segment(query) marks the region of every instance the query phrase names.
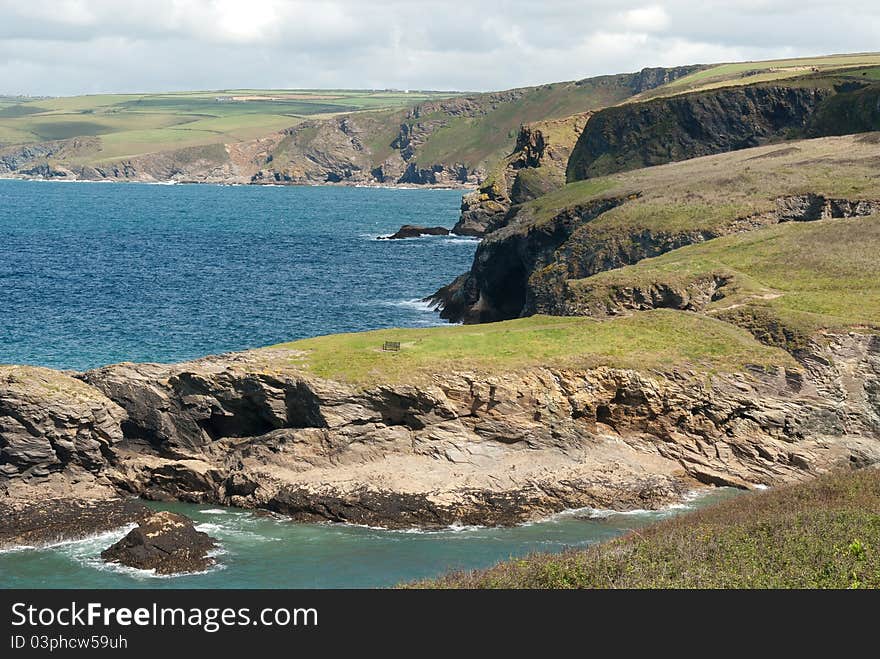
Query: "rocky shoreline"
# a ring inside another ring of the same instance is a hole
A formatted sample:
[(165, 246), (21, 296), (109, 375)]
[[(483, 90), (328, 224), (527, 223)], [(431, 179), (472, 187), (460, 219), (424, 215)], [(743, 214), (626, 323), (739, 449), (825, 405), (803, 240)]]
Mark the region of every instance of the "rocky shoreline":
[(118, 364), (77, 375), (33, 367), (0, 367), (0, 501), (9, 539), (20, 525), (18, 544), (25, 544), (40, 525), (11, 522), (26, 509), (60, 497), (75, 503), (67, 517), (79, 525), (76, 506), (108, 505), (114, 511), (121, 496), (224, 505), (273, 511), (299, 521), (334, 521), (392, 528), (448, 526), (452, 524), (512, 525), (572, 508), (655, 509), (678, 501), (697, 486), (716, 485), (750, 488), (806, 479), (829, 469), (880, 462), (876, 393), (880, 388), (880, 341), (875, 335), (852, 333), (824, 337), (799, 369), (783, 367), (728, 374), (687, 371), (649, 372), (607, 367), (568, 369), (537, 367), (502, 373), (448, 371), (411, 384), (389, 382), (365, 387), (319, 378), (297, 368), (298, 352), (282, 347), (211, 357), (183, 364)]
[(418, 190), (453, 190), (472, 191), (478, 187), (478, 183), (471, 182), (461, 183), (452, 181), (443, 183), (405, 183), (356, 181), (336, 181), (316, 182), (294, 181), (257, 181), (230, 179), (170, 178), (159, 179), (147, 178), (84, 178), (61, 176), (52, 176), (0, 173), (0, 180), (14, 180), (48, 182), (87, 183), (139, 183), (151, 185), (212, 185), (235, 186), (292, 187), (343, 187)]
[(116, 497), (103, 500), (82, 500), (61, 498), (38, 501), (0, 502), (0, 551), (28, 547), (42, 547), (62, 542), (82, 539), (130, 525), (147, 518), (153, 512), (137, 499)]

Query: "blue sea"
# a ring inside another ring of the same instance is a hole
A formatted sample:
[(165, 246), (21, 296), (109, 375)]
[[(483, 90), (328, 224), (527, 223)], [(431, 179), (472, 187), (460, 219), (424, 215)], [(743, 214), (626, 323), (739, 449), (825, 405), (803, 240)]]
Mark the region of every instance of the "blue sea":
[(458, 217), (461, 191), (333, 187), (266, 187), (248, 186), (111, 184), (0, 180), (0, 363), (22, 363), (81, 370), (121, 361), (178, 361), (216, 353), (258, 347), (315, 335), (398, 326), (439, 325), (438, 317), (419, 300), (469, 268), (477, 241), (459, 237), (431, 237), (390, 241), (376, 240), (406, 223), (452, 227)]
[[(198, 185), (97, 184), (0, 180), (0, 363), (22, 363), (81, 370), (119, 361), (180, 361), (209, 354), (257, 347), (314, 335), (397, 326), (439, 325), (438, 317), (419, 300), (470, 267), (477, 241), (454, 237), (428, 237), (399, 241), (376, 240), (406, 223), (452, 227), (458, 216), (461, 191), (326, 187), (233, 187)], [(622, 515), (562, 515), (537, 523), (510, 528), (454, 528), (435, 532), (393, 531), (334, 524), (298, 524), (241, 510), (181, 504), (165, 505), (188, 515), (221, 542), (217, 566), (205, 573), (168, 578), (103, 563), (98, 555), (128, 529), (41, 549), (23, 548), (0, 553), (0, 588), (85, 587), (110, 588), (377, 587), (438, 575), (448, 570), (478, 568), (534, 551), (559, 551), (604, 540), (681, 510), (727, 495), (722, 491), (682, 508)]]

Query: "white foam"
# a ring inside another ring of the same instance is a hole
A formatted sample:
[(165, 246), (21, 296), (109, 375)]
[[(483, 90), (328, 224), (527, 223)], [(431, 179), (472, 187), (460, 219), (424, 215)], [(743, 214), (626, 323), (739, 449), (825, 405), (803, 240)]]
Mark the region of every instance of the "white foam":
[(561, 519), (578, 516), (594, 519), (606, 519), (613, 516), (623, 516), (650, 515), (660, 517), (666, 516), (676, 511), (693, 509), (696, 502), (716, 491), (708, 488), (699, 488), (688, 492), (682, 496), (680, 502), (670, 504), (661, 508), (653, 510), (639, 508), (623, 511), (619, 511), (611, 509), (601, 509), (588, 507), (563, 510), (547, 518), (546, 521)]
[(434, 306), (431, 302), (418, 298), (392, 301), (386, 301), (382, 303), (383, 305), (414, 310), (425, 313), (434, 313)]
[(224, 514), (228, 514), (228, 510), (216, 508), (210, 508), (212, 509), (201, 510), (198, 512), (202, 514), (219, 515)]
[(13, 545), (13, 546), (1, 549), (0, 550), (0, 555), (8, 553), (22, 552), (23, 551), (38, 549), (37, 547), (30, 545)]
[(455, 522), (447, 527), (447, 530), (456, 533), (485, 529), (487, 527), (480, 525), (464, 525), (459, 522)]
[[(62, 543), (52, 546), (63, 554), (85, 567), (101, 571), (118, 573), (139, 579), (163, 579), (204, 574), (226, 568), (223, 564), (218, 563), (203, 571), (191, 572), (170, 575), (158, 574), (153, 570), (146, 570), (111, 562), (106, 562), (100, 557), (100, 553), (110, 545), (119, 540), (136, 525), (132, 524), (120, 529), (84, 539)], [(214, 549), (207, 555), (212, 556), (217, 556), (227, 553), (222, 546)]]

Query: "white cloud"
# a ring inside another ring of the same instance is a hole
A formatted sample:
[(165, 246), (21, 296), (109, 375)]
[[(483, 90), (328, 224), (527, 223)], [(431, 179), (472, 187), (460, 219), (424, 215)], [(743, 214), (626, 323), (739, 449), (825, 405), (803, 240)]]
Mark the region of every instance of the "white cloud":
[(670, 22), (670, 18), (666, 11), (662, 6), (655, 5), (653, 6), (641, 7), (625, 11), (620, 14), (619, 21), (625, 28), (635, 31), (648, 32), (662, 32), (667, 28)]
[(708, 0), (699, 4), (683, 0), (488, 0), (466, 3), (419, 3), (403, 0), (131, 0), (0, 0), (0, 93), (67, 94), (87, 92), (256, 87), (386, 87), (452, 89), (496, 89), (634, 70), (647, 66), (875, 50), (880, 29), (880, 7), (875, 0), (848, 0), (832, 3), (804, 0)]

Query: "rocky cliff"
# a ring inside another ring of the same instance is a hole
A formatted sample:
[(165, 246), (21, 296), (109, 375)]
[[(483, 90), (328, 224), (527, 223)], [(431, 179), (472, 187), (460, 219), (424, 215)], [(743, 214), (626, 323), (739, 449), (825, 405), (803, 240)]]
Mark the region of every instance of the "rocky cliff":
[[(567, 282), (636, 263), (686, 246), (731, 234), (749, 232), (783, 222), (866, 216), (877, 212), (880, 186), (876, 173), (875, 134), (854, 137), (794, 141), (782, 148), (771, 146), (697, 159), (572, 184), (528, 203), (512, 207), (498, 223), (502, 227), (487, 235), (478, 247), (470, 270), (428, 298), (448, 321), (468, 323), (488, 322), (536, 314), (588, 314), (584, 305), (574, 300)], [(813, 192), (789, 194), (813, 184)], [(834, 176), (828, 176), (829, 163), (833, 163)], [(851, 198), (835, 196), (841, 192), (852, 194)]]
[(246, 142), (191, 147), (122, 159), (101, 159), (102, 146), (99, 138), (77, 138), (46, 143), (0, 148), (0, 175), (60, 180), (160, 182), (249, 184), (282, 137), (279, 133), (261, 138)]
[(592, 112), (587, 112), (560, 119), (523, 125), (520, 129), (513, 153), (502, 161), (493, 174), (479, 189), (463, 196), (460, 218), (453, 229), (454, 233), (461, 235), (482, 236), (503, 226), (512, 205), (520, 204), (548, 193), (564, 185), (566, 168), (571, 152)]
[[(815, 345), (808, 365), (712, 374), (684, 369), (651, 372), (609, 367), (560, 368), (536, 367), (506, 372), (443, 372), (417, 384), (386, 383), (362, 388), (310, 375), (296, 368), (297, 354), (281, 347), (175, 365), (121, 364), (82, 374), (79, 382), (52, 372), (57, 388), (46, 392), (47, 371), (28, 369), (0, 382), (3, 413), (0, 487), (6, 503), (33, 500), (35, 493), (66, 492), (72, 478), (97, 487), (98, 497), (119, 493), (274, 510), (299, 520), (328, 520), (391, 526), (512, 523), (579, 506), (621, 509), (655, 507), (670, 503), (700, 484), (749, 487), (801, 479), (836, 466), (868, 464), (880, 460), (880, 343), (875, 335), (841, 334)], [(45, 467), (68, 479), (51, 481)], [(50, 401), (48, 406), (33, 405), (38, 398)]]
[[(452, 232), (462, 235), (482, 236), (503, 226), (508, 220), (507, 214), (512, 207), (544, 195), (564, 185), (566, 178), (566, 169), (572, 152), (590, 117), (603, 106), (594, 103), (584, 105), (583, 111), (568, 116), (527, 123), (520, 126), (514, 150), (493, 169), (478, 190), (464, 196), (461, 208), (461, 217)], [(615, 82), (621, 88), (615, 97), (606, 99), (607, 105), (613, 105), (631, 97), (657, 88), (702, 69), (700, 65), (668, 68), (647, 68), (637, 73), (618, 76)]]
[(880, 129), (880, 114), (874, 107), (880, 94), (880, 88), (865, 82), (856, 83), (819, 78), (814, 81), (800, 80), (784, 84), (769, 84), (724, 88), (608, 108), (596, 114), (582, 133), (572, 153), (567, 169), (567, 180), (572, 181), (761, 145), (773, 141), (796, 138), (846, 134)]

